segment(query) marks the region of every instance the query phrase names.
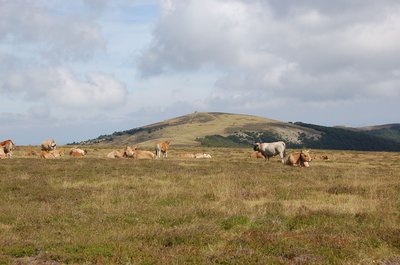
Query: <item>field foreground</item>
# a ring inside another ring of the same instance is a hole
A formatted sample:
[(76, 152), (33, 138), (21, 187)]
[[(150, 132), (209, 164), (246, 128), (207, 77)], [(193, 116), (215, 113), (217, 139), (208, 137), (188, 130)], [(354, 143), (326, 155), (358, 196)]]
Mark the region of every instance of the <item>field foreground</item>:
[(214, 158), (206, 160), (183, 159), (178, 156), (190, 150), (172, 148), (169, 158), (151, 161), (138, 161), (130, 159), (113, 160), (104, 157), (111, 149), (89, 149), (88, 157), (75, 159), (67, 156), (57, 160), (44, 160), (24, 155), (30, 148), (18, 149), (13, 159), (0, 160), (0, 264), (231, 264), (400, 264), (400, 153), (326, 151), (316, 150), (316, 155), (329, 154), (330, 160), (314, 160), (309, 168), (295, 168), (282, 165), (275, 159), (268, 161), (258, 161), (248, 158), (249, 149), (195, 149), (190, 152), (209, 152)]

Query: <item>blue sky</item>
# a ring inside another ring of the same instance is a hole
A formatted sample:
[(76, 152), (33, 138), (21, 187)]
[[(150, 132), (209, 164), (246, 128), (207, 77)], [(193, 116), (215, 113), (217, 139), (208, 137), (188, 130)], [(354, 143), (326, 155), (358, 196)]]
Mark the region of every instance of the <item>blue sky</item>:
[(364, 126), (399, 122), (400, 82), (400, 2), (392, 0), (345, 0), (331, 1), (309, 0), (290, 1), (276, 0), (205, 0), (201, 1), (161, 0), (76, 0), (72, 1), (52, 0), (0, 0), (0, 139), (12, 138), (19, 145), (36, 144), (50, 137), (61, 143), (85, 140), (116, 131), (134, 128), (196, 111), (215, 111), (256, 115), (284, 121), (300, 121), (324, 125)]

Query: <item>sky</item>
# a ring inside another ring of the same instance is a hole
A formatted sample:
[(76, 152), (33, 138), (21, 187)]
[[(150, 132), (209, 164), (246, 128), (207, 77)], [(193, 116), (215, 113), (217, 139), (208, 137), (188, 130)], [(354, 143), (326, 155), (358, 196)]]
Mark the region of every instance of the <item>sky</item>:
[(60, 144), (90, 139), (117, 131), (126, 130), (194, 112), (212, 111), (254, 115), (284, 121), (299, 121), (327, 126), (342, 125), (356, 127), (400, 122), (400, 0), (295, 0), (92, 0), (0, 0), (0, 140), (11, 138), (18, 145), (39, 145), (44, 139), (53, 138)]

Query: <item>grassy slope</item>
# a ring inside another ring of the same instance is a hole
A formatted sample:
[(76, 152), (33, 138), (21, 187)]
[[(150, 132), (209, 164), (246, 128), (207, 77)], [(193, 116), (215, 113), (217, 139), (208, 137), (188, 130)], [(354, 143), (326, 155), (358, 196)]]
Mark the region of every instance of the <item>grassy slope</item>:
[(227, 135), (240, 130), (247, 131), (255, 131), (268, 130), (282, 135), (286, 138), (296, 140), (300, 132), (309, 135), (319, 136), (317, 132), (311, 129), (301, 127), (296, 125), (255, 116), (223, 113), (195, 113), (179, 117), (143, 127), (143, 130), (132, 135), (113, 136), (113, 141), (108, 143), (114, 145), (136, 144), (140, 143), (143, 146), (153, 146), (155, 141), (166, 139), (170, 139), (175, 146), (196, 146), (200, 144), (195, 139), (211, 135)]
[[(27, 149), (19, 148), (13, 160), (0, 160), (0, 264), (16, 263), (21, 264), (93, 263), (102, 264), (328, 264), (371, 264), (390, 261), (396, 265), (400, 260), (400, 187), (398, 179), (400, 153), (385, 153), (329, 151), (330, 161), (315, 160), (309, 168), (294, 168), (282, 165), (275, 159), (269, 162), (251, 160), (247, 157), (250, 150), (238, 149), (172, 149), (168, 159), (151, 161), (115, 160), (103, 158), (111, 149), (90, 147), (88, 157), (81, 159), (42, 160), (23, 156)], [(211, 160), (180, 159), (179, 154), (189, 152), (208, 152), (214, 156)]]

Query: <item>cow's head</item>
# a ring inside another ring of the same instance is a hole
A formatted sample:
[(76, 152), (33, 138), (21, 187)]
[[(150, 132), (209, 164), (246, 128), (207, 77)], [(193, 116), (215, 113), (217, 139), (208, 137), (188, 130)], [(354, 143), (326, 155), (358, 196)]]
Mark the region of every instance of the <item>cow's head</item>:
[(307, 163), (312, 161), (312, 158), (309, 152), (311, 151), (309, 150), (302, 150), (300, 154), (300, 157), (301, 161), (305, 167), (307, 167), (310, 165)]
[(256, 151), (261, 151), (260, 148), (260, 143), (254, 143), (253, 146), (253, 150)]
[(133, 150), (130, 146), (126, 146), (125, 150), (124, 151), (124, 155), (122, 156), (127, 157), (133, 157), (135, 148)]

